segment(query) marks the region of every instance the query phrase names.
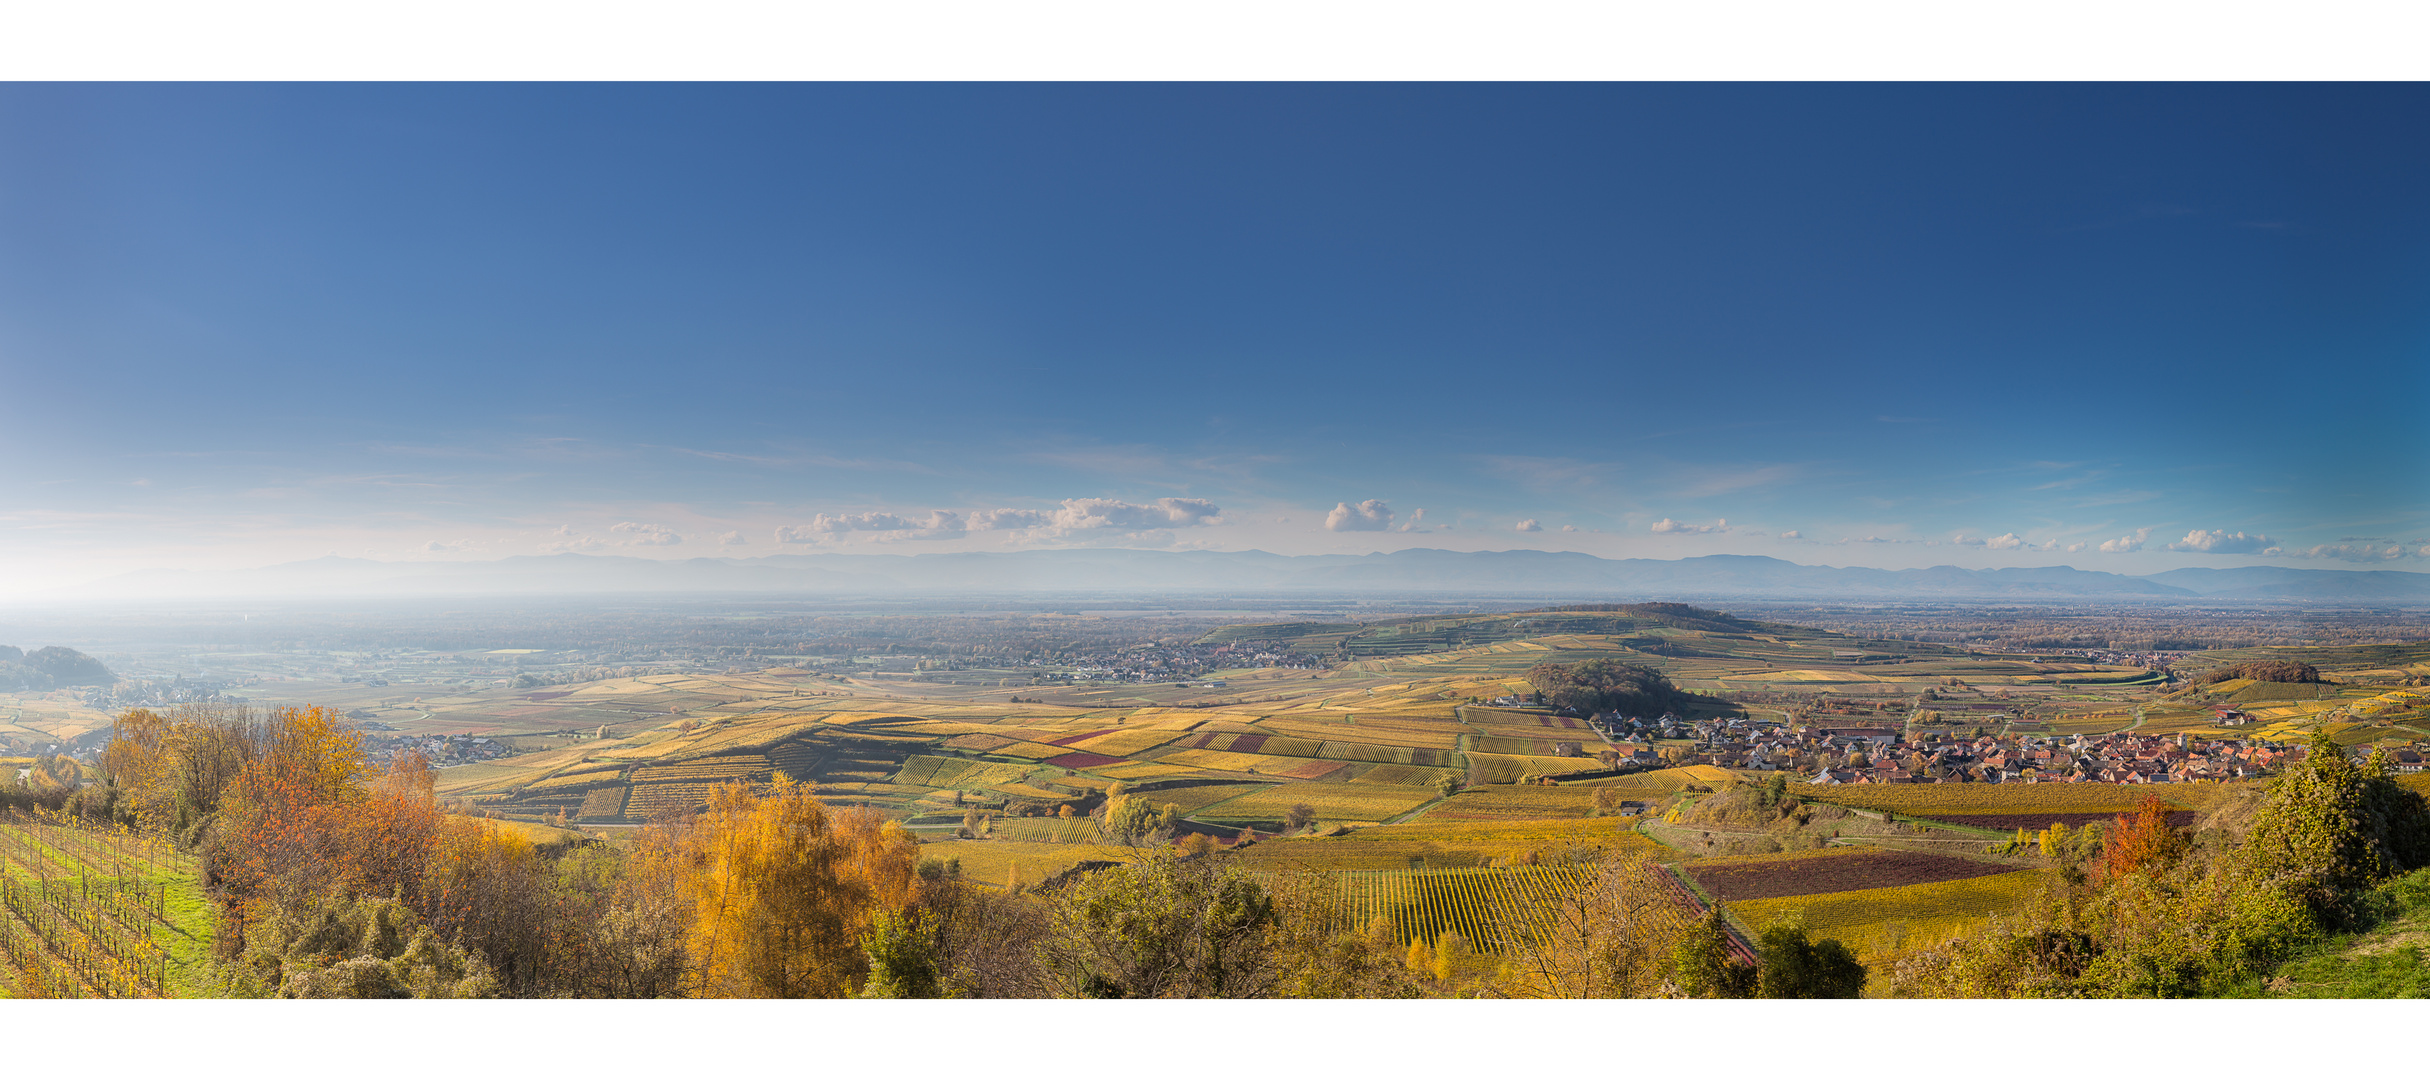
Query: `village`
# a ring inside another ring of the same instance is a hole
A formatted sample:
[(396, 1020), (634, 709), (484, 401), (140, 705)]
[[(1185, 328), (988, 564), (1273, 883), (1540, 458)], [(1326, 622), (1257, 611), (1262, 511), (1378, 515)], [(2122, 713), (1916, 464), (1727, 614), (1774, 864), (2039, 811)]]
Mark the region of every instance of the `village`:
[[(1970, 735), (1941, 731), (1913, 731), (1893, 720), (1867, 725), (1759, 720), (1736, 717), (1682, 719), (1672, 714), (1650, 719), (1600, 714), (1588, 719), (1613, 747), (1595, 756), (1618, 772), (1701, 764), (1751, 771), (1781, 771), (1816, 785), (1944, 783), (2108, 783), (2143, 784), (2210, 782), (2257, 778), (2303, 757), (2304, 749), (2261, 739), (2192, 737), (2186, 734), (2077, 734), (2064, 736), (2024, 733)], [(2398, 772), (2421, 772), (2426, 759), (2410, 747), (2393, 752)]]

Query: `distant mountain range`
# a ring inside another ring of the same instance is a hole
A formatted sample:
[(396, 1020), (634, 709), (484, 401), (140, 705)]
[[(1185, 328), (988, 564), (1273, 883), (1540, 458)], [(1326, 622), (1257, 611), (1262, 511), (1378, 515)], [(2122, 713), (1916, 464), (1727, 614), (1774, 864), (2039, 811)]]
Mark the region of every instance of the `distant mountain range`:
[(560, 595), (634, 593), (744, 593), (860, 595), (925, 592), (1455, 594), (1574, 599), (1863, 599), (2229, 599), (2405, 603), (2430, 602), (2430, 573), (2254, 567), (2174, 570), (2142, 577), (2055, 567), (1971, 570), (1953, 566), (1900, 570), (1802, 565), (1764, 556), (1717, 555), (1671, 560), (1601, 558), (1585, 554), (1533, 551), (1471, 552), (1419, 549), (1361, 555), (1283, 556), (1259, 551), (1235, 552), (1076, 549), (911, 555), (784, 554), (757, 558), (648, 559), (570, 554), (465, 562), (392, 562), (332, 557), (234, 572), (142, 571), (51, 594), (41, 599), (333, 598), (468, 595)]

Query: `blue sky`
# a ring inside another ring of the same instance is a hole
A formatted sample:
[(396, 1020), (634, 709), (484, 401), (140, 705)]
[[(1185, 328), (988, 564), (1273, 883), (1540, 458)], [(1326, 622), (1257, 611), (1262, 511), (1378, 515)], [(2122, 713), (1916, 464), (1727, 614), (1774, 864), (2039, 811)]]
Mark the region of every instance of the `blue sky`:
[(0, 588), (36, 587), (151, 566), (246, 566), (324, 555), (453, 560), (569, 550), (665, 557), (1111, 545), (1309, 552), (1530, 547), (1665, 558), (1730, 551), (1841, 565), (2068, 565), (2130, 572), (2242, 563), (2430, 570), (2430, 455), (2421, 436), (2430, 333), (2430, 89), (2417, 85), (897, 85), (6, 86), (0, 97)]

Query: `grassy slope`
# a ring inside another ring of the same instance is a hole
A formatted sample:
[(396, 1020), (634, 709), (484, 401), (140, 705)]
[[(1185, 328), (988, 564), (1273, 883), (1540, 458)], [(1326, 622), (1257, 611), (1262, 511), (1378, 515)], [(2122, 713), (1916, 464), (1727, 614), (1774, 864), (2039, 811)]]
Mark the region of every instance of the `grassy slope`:
[(2430, 870), (2421, 870), (2383, 885), (2375, 897), (2382, 911), (2378, 923), (2365, 931), (2340, 935), (2311, 947), (2285, 962), (2266, 980), (2257, 980), (2252, 992), (2272, 997), (2311, 998), (2430, 998), (2430, 965), (2424, 962), (2430, 950)]

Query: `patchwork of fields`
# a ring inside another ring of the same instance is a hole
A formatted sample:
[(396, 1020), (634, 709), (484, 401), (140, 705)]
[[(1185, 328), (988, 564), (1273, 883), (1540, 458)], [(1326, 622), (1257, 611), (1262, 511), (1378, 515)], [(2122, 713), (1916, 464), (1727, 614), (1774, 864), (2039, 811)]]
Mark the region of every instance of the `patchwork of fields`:
[[(1817, 787), (1791, 782), (1788, 794), (1813, 802), (1974, 827), (1912, 831), (1851, 819), (1806, 838), (1821, 848), (1758, 856), (1696, 858), (1708, 826), (1661, 823), (1688, 800), (1761, 777), (1705, 764), (1612, 774), (1596, 755), (1615, 747), (1577, 717), (1479, 702), (1532, 692), (1523, 675), (1534, 664), (1611, 658), (1653, 667), (1715, 709), (1736, 695), (1759, 717), (1813, 707), (1818, 727), (1900, 731), (1912, 723), (2036, 733), (2202, 730), (2217, 717), (2208, 701), (2178, 697), (2143, 670), (2029, 657), (1990, 657), (1925, 643), (1860, 640), (1794, 627), (1616, 611), (1424, 618), (1365, 625), (1302, 623), (1230, 628), (1208, 639), (1275, 640), (1335, 659), (1324, 669), (1219, 672), (1228, 692), (1142, 685), (1057, 687), (1038, 700), (1007, 701), (1003, 689), (812, 675), (625, 678), (563, 690), (516, 708), (656, 711), (649, 725), (628, 722), (523, 756), (444, 771), (440, 792), (507, 818), (615, 827), (695, 810), (719, 784), (808, 781), (828, 803), (868, 806), (905, 821), (924, 838), (923, 857), (956, 863), (966, 878), (997, 887), (1030, 886), (1082, 862), (1133, 858), (1090, 818), (1116, 793), (1173, 810), (1181, 831), (1258, 873), (1321, 882), (1347, 926), (1384, 918), (1406, 937), (1456, 930), (1480, 945), (1524, 921), (1528, 906), (1612, 855), (1649, 855), (1721, 905), (1744, 933), (1789, 912), (1875, 961), (1979, 926), (2033, 894), (2045, 871), (2037, 860), (1989, 856), (1988, 833), (2105, 819), (2158, 794), (2180, 825), (2227, 793), (2230, 785), (1910, 784)], [(2423, 693), (2390, 687), (2313, 689), (2214, 687), (2291, 733), (2345, 708), (2362, 739), (2427, 707)], [(1929, 691), (1964, 698), (1927, 719), (1906, 709)], [(1274, 835), (1305, 816), (1315, 822), (1305, 835)], [(1694, 749), (1664, 741), (1664, 756)]]

